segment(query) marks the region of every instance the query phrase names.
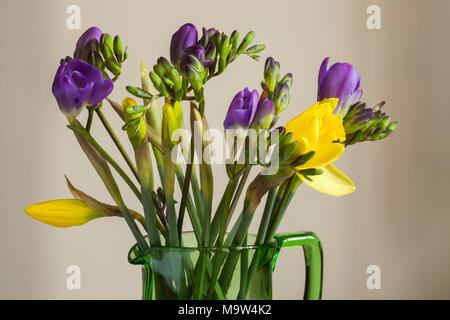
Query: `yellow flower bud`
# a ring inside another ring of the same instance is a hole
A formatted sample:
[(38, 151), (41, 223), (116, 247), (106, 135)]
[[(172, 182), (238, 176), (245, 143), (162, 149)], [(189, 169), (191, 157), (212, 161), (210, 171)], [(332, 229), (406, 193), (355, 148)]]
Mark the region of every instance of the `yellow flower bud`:
[(126, 123), (128, 123), (135, 119), (140, 119), (137, 123), (131, 126), (127, 129), (127, 133), (130, 140), (135, 146), (140, 146), (146, 137), (146, 133), (147, 127), (142, 113), (133, 114), (129, 114), (126, 112), (126, 108), (136, 106), (137, 104), (135, 100), (131, 98), (127, 97), (122, 101), (122, 105), (124, 110), (124, 119)]
[(84, 201), (76, 199), (62, 199), (58, 200), (53, 200), (35, 204), (29, 206), (23, 209), (29, 216), (43, 223), (57, 227), (63, 228), (82, 225), (92, 220), (104, 216), (101, 213), (87, 206)]

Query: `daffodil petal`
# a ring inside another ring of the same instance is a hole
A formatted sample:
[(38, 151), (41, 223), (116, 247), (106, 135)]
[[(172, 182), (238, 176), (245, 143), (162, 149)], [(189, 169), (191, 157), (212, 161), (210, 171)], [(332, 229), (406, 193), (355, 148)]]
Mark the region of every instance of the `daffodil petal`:
[[(308, 152), (316, 146), (319, 138), (319, 116), (313, 116), (310, 118), (300, 115), (287, 123), (285, 127), (287, 132), (290, 132), (294, 134), (294, 141), (296, 141), (300, 144), (297, 150), (298, 155), (300, 155)], [(301, 134), (299, 133), (301, 130)]]
[(317, 190), (323, 193), (334, 196), (341, 196), (346, 195), (351, 193), (356, 189), (353, 183), (346, 175), (330, 164), (330, 165), (320, 168), (324, 170), (322, 174), (314, 176), (308, 176), (313, 181), (310, 181), (301, 175), (297, 174), (303, 182), (312, 188)]
[(345, 148), (343, 144), (339, 143), (329, 143), (331, 144), (322, 145), (318, 146), (313, 157), (308, 161), (304, 164), (295, 168), (299, 170), (314, 168), (321, 168), (333, 163), (341, 156)]
[(53, 200), (35, 204), (29, 206), (24, 209), (29, 216), (39, 221), (49, 225), (62, 228), (82, 225), (91, 220), (102, 216), (100, 213), (88, 207), (82, 200), (74, 199), (61, 199), (57, 200)]

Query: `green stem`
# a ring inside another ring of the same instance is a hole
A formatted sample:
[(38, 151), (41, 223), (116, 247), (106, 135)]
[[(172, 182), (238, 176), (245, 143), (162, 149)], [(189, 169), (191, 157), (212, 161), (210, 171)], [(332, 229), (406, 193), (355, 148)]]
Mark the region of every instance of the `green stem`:
[(233, 214), (243, 190), (251, 170), (251, 167), (246, 168), (248, 169), (243, 169), (245, 170), (242, 176), (235, 194), (231, 204), (230, 206), (228, 218), (226, 226), (227, 227)]
[[(247, 199), (244, 203), (244, 207), (241, 220), (231, 243), (232, 246), (239, 246), (243, 243), (254, 214), (256, 208), (252, 208), (249, 201)], [(225, 295), (229, 288), (232, 278), (235, 266), (239, 258), (239, 252), (230, 252), (224, 264), (221, 274), (219, 278), (219, 283)], [(230, 235), (227, 237), (230, 238)]]
[[(216, 247), (220, 247), (222, 246), (226, 230), (228, 218), (231, 199), (233, 190), (234, 180), (230, 179), (227, 186), (225, 193), (224, 208), (222, 215), (220, 230), (219, 236), (216, 243)], [(213, 269), (210, 288), (208, 292), (207, 299), (211, 299), (214, 293), (214, 289), (216, 284), (220, 268), (221, 262), (221, 254), (223, 250), (219, 249), (214, 257)]]
[(90, 135), (86, 130), (78, 121), (74, 120), (69, 127), (73, 130), (78, 141), (84, 152), (94, 167), (97, 173), (102, 180), (111, 196), (119, 208), (119, 209), (135, 238), (141, 250), (147, 250), (148, 246), (137, 225), (132, 214), (130, 212), (126, 206), (120, 193), (120, 191), (115, 181), (107, 164), (107, 160), (105, 156), (109, 156), (107, 154)]
[(94, 110), (92, 109), (90, 109), (88, 115), (88, 117), (86, 125), (86, 131), (89, 132), (90, 132), (91, 126), (92, 126), (93, 118), (93, 114)]
[[(224, 212), (227, 199), (227, 193), (226, 189), (217, 208), (212, 221), (211, 228), (210, 245), (213, 245), (219, 233)], [(232, 194), (234, 194), (237, 187), (237, 181), (234, 179), (230, 179), (228, 183), (232, 182)]]
[[(272, 188), (269, 192), (267, 197), (263, 215), (261, 221), (255, 242), (255, 246), (261, 245), (265, 239), (267, 230), (270, 220), (278, 188)], [(248, 270), (247, 282), (243, 285), (241, 285), (239, 296), (240, 299), (245, 299), (246, 297), (258, 265), (259, 255), (259, 249), (256, 250), (253, 256), (252, 261)]]
[(278, 188), (274, 188), (269, 191), (267, 198), (263, 214), (257, 235), (255, 242), (255, 246), (256, 245), (262, 244), (262, 242), (265, 238), (270, 220), (275, 200), (276, 193)]
[(198, 219), (202, 220), (203, 218), (204, 208), (201, 193), (197, 176), (195, 168), (193, 165), (192, 170), (191, 181), (191, 185), (195, 203), (196, 211), (196, 213), (198, 217)]
[[(128, 176), (122, 169), (114, 160), (97, 142), (90, 133), (88, 133), (83, 127), (82, 134), (87, 138), (94, 149), (101, 154), (104, 159), (111, 165), (128, 185), (139, 200), (142, 204), (142, 196), (138, 188), (134, 184)], [(76, 131), (81, 128), (74, 129), (73, 127), (68, 127)], [(82, 127), (81, 124), (78, 126)]]
[[(202, 227), (198, 216), (190, 194), (188, 194), (186, 202), (186, 206), (189, 216), (193, 229), (195, 235), (198, 243), (199, 245), (201, 242)], [(182, 188), (183, 188), (185, 180), (185, 179), (184, 175), (180, 166), (176, 166), (176, 172), (178, 183), (181, 189)]]
[(195, 138), (191, 137), (189, 155), (190, 160), (186, 167), (186, 172), (184, 178), (183, 186), (182, 191), (182, 195), (180, 207), (179, 211), (177, 227), (178, 227), (179, 238), (181, 238), (182, 229), (187, 199), (189, 195), (189, 187), (190, 185), (192, 172), (194, 152), (194, 139)]
[(144, 212), (146, 220), (147, 229), (150, 243), (153, 247), (154, 245), (159, 246), (161, 245), (160, 238), (157, 225), (157, 215), (155, 206), (154, 206), (150, 188), (147, 186), (142, 186), (142, 192)]
[(139, 180), (139, 176), (136, 168), (134, 164), (121, 143), (113, 129), (109, 123), (101, 109), (102, 108), (95, 108), (96, 112), (105, 128), (109, 134), (118, 149), (122, 155), (127, 164), (135, 177)]
[(117, 203), (120, 210), (127, 223), (137, 242), (139, 247), (142, 249), (140, 250), (145, 250), (149, 247), (148, 246), (145, 240), (140, 231), (127, 207), (126, 207), (124, 203), (120, 203), (115, 202)]
[(302, 182), (295, 174), (289, 180), (285, 189), (282, 197), (280, 202), (276, 208), (269, 224), (269, 227), (265, 237), (265, 242), (271, 241), (285, 212), (286, 212), (287, 208), (295, 193), (295, 192)]
[[(240, 289), (238, 295), (238, 300), (244, 300), (246, 296), (241, 296), (243, 292), (246, 292), (247, 283), (248, 271), (248, 250), (244, 248), (241, 251), (241, 258), (240, 285)], [(247, 246), (247, 235), (246, 235), (242, 244), (243, 247)]]

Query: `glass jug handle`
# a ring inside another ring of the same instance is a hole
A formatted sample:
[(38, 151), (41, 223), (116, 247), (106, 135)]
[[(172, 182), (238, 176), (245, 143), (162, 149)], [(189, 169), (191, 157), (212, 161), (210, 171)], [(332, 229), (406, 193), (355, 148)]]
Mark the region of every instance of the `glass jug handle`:
[(290, 233), (278, 234), (274, 237), (278, 248), (275, 254), (273, 265), (273, 269), (275, 267), (275, 263), (281, 248), (288, 247), (297, 247), (302, 246), (304, 251), (306, 276), (305, 281), (304, 300), (320, 300), (322, 293), (323, 265), (323, 255), (321, 242), (318, 236), (311, 232), (300, 232), (298, 233)]

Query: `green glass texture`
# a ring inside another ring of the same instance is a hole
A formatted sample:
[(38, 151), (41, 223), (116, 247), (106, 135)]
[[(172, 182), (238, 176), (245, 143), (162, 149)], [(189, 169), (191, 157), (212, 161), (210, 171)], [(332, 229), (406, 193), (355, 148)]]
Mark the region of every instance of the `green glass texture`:
[[(131, 264), (142, 266), (142, 299), (147, 300), (202, 300), (206, 299), (223, 300), (272, 300), (272, 276), (280, 250), (285, 247), (303, 247), (306, 274), (304, 294), (303, 299), (314, 300), (321, 299), (323, 266), (323, 257), (320, 239), (312, 232), (289, 233), (276, 235), (272, 242), (256, 246), (251, 245), (238, 247), (196, 247), (197, 242), (195, 236), (192, 232), (186, 232), (182, 234), (183, 246), (178, 247), (162, 246), (158, 247), (154, 246), (144, 253), (135, 245), (129, 250), (128, 259)], [(254, 243), (255, 235), (249, 235), (246, 243)]]

